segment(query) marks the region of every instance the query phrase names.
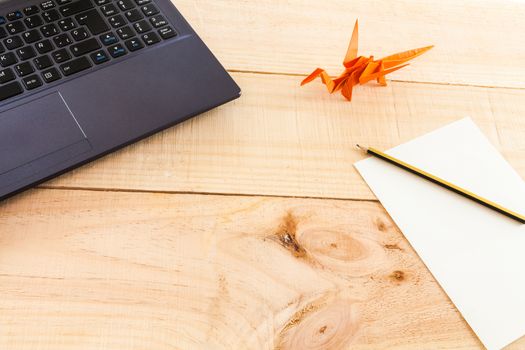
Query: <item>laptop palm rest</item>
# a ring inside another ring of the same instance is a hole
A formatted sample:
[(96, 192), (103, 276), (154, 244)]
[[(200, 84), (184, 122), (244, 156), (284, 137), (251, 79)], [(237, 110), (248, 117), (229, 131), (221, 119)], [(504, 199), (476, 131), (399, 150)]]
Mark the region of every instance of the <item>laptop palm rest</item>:
[(56, 92), (0, 113), (0, 183), (6, 186), (30, 176), (41, 170), (55, 165), (91, 150), (87, 137), (59, 92)]

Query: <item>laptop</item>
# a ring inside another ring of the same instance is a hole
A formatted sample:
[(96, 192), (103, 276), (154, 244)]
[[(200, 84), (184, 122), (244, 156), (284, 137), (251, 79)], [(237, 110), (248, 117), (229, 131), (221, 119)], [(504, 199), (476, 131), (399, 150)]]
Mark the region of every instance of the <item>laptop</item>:
[(0, 5), (0, 201), (28, 188), (241, 96), (240, 89), (202, 41), (169, 0), (1, 0)]

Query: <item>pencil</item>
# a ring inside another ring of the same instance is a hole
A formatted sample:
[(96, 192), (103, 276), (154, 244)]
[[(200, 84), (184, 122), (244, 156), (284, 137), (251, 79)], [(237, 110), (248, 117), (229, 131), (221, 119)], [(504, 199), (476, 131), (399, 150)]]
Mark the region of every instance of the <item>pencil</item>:
[(431, 174), (391, 156), (374, 148), (357, 145), (358, 148), (368, 154), (383, 160), (405, 170), (458, 194), (496, 211), (525, 225), (525, 216), (521, 215), (487, 199), (477, 195), (465, 189), (455, 185), (445, 180)]

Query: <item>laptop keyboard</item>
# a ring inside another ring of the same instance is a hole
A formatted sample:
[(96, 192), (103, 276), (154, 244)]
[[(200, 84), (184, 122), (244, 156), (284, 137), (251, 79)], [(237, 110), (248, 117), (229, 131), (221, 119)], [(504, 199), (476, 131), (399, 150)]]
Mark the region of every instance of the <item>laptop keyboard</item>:
[(131, 53), (159, 43), (164, 40), (176, 37), (177, 33), (160, 12), (153, 0), (48, 0), (36, 5), (26, 7), (0, 16), (0, 101), (15, 97), (27, 91), (45, 87), (46, 85), (119, 58)]

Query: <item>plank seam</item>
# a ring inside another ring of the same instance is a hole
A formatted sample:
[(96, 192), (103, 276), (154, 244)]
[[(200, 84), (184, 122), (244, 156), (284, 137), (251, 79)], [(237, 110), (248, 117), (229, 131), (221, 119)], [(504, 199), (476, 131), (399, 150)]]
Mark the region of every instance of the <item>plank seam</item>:
[(342, 201), (368, 202), (375, 203), (380, 202), (376, 199), (352, 198), (331, 197), (313, 196), (274, 195), (268, 194), (248, 194), (238, 193), (216, 192), (192, 191), (180, 191), (158, 190), (125, 189), (111, 188), (76, 187), (70, 186), (54, 186), (43, 185), (35, 187), (35, 189), (52, 190), (75, 191), (107, 192), (120, 193), (158, 194), (175, 195), (196, 195), (219, 196), (242, 197), (255, 197), (272, 198), (295, 199), (333, 200)]
[[(520, 91), (525, 90), (525, 87), (517, 87), (501, 86), (485, 85), (458, 83), (437, 82), (415, 81), (404, 80), (394, 79), (388, 79), (389, 82), (399, 83), (418, 84), (433, 85), (444, 86), (467, 87), (490, 89), (516, 90)], [(292, 73), (285, 73), (273, 72), (259, 71), (243, 70), (231, 69), (227, 69), (228, 72), (233, 73), (249, 74), (260, 75), (269, 75), (295, 77), (303, 78), (307, 76), (306, 74)], [(333, 79), (337, 76), (332, 76)]]

